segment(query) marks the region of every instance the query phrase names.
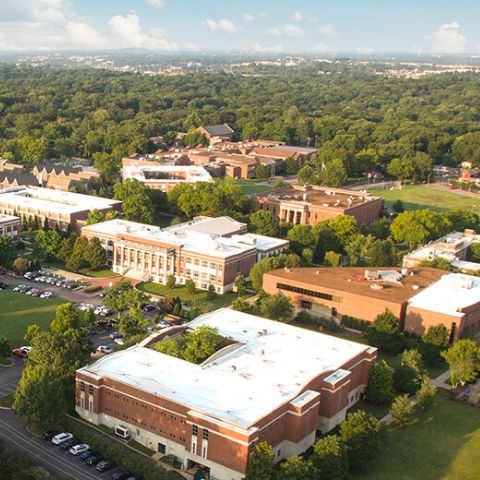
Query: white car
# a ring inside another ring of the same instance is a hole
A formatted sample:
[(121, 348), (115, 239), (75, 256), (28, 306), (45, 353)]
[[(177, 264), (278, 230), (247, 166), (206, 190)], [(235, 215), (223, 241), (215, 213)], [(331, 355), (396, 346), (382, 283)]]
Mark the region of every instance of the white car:
[(60, 443), (73, 438), (73, 434), (66, 432), (64, 432), (57, 435), (52, 438), (52, 443), (56, 445), (59, 445)]
[(124, 345), (125, 342), (123, 338), (116, 338), (115, 337), (114, 342), (119, 345)]
[(13, 290), (14, 291), (16, 292), (24, 288), (26, 288), (26, 286), (24, 285), (18, 285), (14, 287)]
[(32, 348), (31, 346), (24, 346), (20, 347), (20, 349), (28, 352), (29, 353), (31, 352)]
[(53, 293), (49, 291), (48, 291), (44, 292), (44, 293), (40, 295), (40, 298), (45, 299), (51, 298), (53, 295)]
[(89, 445), (85, 444), (78, 444), (69, 449), (69, 453), (75, 456), (80, 454), (84, 452), (90, 448)]
[(97, 352), (108, 354), (112, 353), (113, 351), (111, 346), (107, 345), (101, 345), (97, 347)]
[(103, 311), (103, 307), (101, 306), (99, 306), (95, 308), (94, 313), (96, 315), (100, 315)]
[(35, 288), (31, 288), (33, 289), (29, 290), (24, 294), (29, 295), (31, 296), (34, 293), (38, 291), (39, 290)]

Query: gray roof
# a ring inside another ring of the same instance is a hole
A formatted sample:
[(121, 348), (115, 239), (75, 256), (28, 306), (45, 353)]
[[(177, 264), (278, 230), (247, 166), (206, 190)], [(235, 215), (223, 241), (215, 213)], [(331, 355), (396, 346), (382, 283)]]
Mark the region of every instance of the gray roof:
[(202, 127), (207, 131), (210, 136), (216, 136), (229, 135), (233, 133), (234, 133), (234, 131), (228, 124), (224, 123), (225, 124), (207, 126)]

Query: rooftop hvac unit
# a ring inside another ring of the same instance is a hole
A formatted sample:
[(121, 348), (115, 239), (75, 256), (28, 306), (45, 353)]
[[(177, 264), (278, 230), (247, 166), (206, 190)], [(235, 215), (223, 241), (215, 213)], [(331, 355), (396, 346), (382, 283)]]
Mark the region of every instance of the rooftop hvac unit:
[(420, 286), (419, 288), (419, 285), (414, 284), (416, 285), (412, 285), (412, 289), (415, 290), (419, 290)]
[(382, 290), (383, 288), (383, 286), (379, 284), (371, 284), (370, 287), (371, 289), (378, 290)]

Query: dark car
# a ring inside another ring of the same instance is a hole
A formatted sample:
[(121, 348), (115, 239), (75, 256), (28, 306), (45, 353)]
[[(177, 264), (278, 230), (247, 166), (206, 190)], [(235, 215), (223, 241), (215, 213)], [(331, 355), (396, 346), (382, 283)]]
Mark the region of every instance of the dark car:
[(89, 449), (83, 452), (79, 455), (79, 458), (83, 460), (87, 460), (90, 457), (95, 456), (95, 453), (91, 450)]
[(86, 465), (91, 466), (95, 465), (101, 461), (103, 461), (104, 460), (100, 457), (96, 455), (92, 455), (85, 459), (85, 461)]
[(62, 432), (56, 431), (46, 431), (42, 436), (43, 439), (47, 441), (51, 441), (53, 437), (57, 435)]
[(102, 472), (109, 470), (113, 468), (114, 468), (114, 464), (111, 462), (107, 460), (103, 460), (99, 462), (98, 462), (96, 466), (97, 471)]
[(155, 305), (149, 304), (147, 304), (143, 306), (143, 311), (147, 313), (150, 312), (154, 311), (156, 309)]
[(122, 471), (112, 474), (112, 480), (126, 480), (131, 477), (131, 474), (127, 472), (123, 471)]
[(8, 288), (8, 284), (4, 282), (0, 282), (0, 290), (3, 290)]
[(64, 441), (59, 444), (60, 446), (63, 450), (67, 450), (76, 445), (80, 443), (77, 439), (73, 438), (72, 439)]

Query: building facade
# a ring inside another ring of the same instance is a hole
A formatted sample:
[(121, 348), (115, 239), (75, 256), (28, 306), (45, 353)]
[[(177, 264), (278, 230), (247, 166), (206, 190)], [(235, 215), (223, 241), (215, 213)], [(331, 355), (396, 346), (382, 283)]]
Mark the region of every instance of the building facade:
[(88, 238), (97, 237), (107, 251), (112, 270), (124, 276), (140, 280), (166, 284), (168, 277), (174, 276), (178, 284), (184, 284), (191, 278), (199, 289), (208, 289), (211, 284), (217, 293), (224, 293), (232, 289), (235, 279), (239, 274), (248, 277), (251, 269), (258, 259), (283, 252), (289, 248), (289, 241), (246, 233), (246, 225), (227, 217), (212, 218), (200, 217), (189, 222), (161, 229), (157, 227), (118, 219), (87, 226), (82, 229), (82, 234)]
[(13, 240), (11, 241), (16, 241), (20, 240), (21, 224), (20, 218), (17, 216), (0, 214), (0, 236), (8, 236)]
[(378, 220), (384, 205), (383, 199), (372, 196), (368, 193), (336, 188), (314, 186), (302, 187), (297, 186), (281, 188), (264, 194), (255, 195), (256, 209), (270, 211), (275, 218), (281, 223), (313, 225), (321, 221), (330, 219), (342, 215), (352, 215), (360, 224), (369, 224)]
[(32, 221), (36, 218), (42, 224), (47, 220), (51, 228), (57, 227), (65, 231), (70, 227), (74, 230), (79, 231), (81, 226), (85, 224), (89, 213), (93, 210), (98, 210), (105, 213), (114, 210), (120, 210), (122, 202), (105, 198), (61, 191), (39, 187), (20, 187), (0, 191), (0, 213), (17, 216)]
[[(76, 371), (76, 411), (84, 419), (113, 428), (119, 425), (126, 427), (136, 441), (158, 452), (176, 456), (185, 470), (199, 465), (208, 469), (212, 480), (240, 480), (245, 476), (249, 457), (259, 442), (266, 441), (272, 445), (276, 462), (302, 453), (314, 443), (317, 431), (328, 432), (345, 418), (347, 410), (360, 399), (367, 382), (369, 369), (376, 359), (375, 348), (227, 309), (222, 309), (199, 317), (185, 327), (171, 327), (139, 346), (104, 357), (95, 363)], [(198, 365), (163, 354), (153, 349), (153, 344), (165, 338), (183, 334), (205, 325), (216, 328), (221, 335), (231, 340), (231, 344)]]

